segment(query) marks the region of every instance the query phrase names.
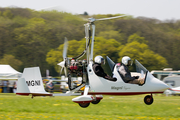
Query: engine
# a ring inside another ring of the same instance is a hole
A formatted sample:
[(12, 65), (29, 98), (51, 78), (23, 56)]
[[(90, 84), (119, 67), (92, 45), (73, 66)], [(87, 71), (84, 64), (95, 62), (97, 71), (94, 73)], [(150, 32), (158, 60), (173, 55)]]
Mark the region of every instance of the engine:
[[(87, 60), (80, 60), (76, 61), (73, 59), (72, 59), (68, 67), (68, 74), (69, 72), (68, 77), (68, 81), (69, 89), (72, 90), (74, 89), (83, 83), (87, 81), (87, 73), (86, 69), (87, 65)], [(76, 84), (72, 79), (74, 77), (82, 77), (82, 79), (81, 83)]]

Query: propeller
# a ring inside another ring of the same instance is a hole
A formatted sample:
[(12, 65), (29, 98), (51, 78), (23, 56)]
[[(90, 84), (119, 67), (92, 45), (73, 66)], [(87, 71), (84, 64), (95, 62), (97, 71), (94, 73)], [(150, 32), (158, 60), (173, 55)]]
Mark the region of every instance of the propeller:
[(67, 38), (65, 36), (64, 42), (63, 55), (63, 59), (66, 59), (67, 58), (67, 54), (68, 42)]
[(65, 59), (61, 62), (56, 65), (58, 65), (62, 67), (60, 71), (60, 76), (64, 68), (65, 77), (66, 76), (67, 78), (67, 73), (66, 69), (68, 62), (67, 54), (68, 42), (67, 38), (65, 36), (64, 42), (63, 55), (63, 59)]
[(93, 18), (89, 18), (89, 22), (99, 21), (102, 20), (106, 20), (119, 18), (127, 16), (128, 15), (121, 15), (123, 16), (118, 16), (106, 18), (97, 19)]

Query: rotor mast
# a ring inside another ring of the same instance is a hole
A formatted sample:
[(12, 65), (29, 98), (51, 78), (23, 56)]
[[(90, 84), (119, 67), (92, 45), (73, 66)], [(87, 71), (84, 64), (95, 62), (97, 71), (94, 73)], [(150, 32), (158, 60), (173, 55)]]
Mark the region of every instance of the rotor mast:
[(93, 54), (94, 42), (95, 30), (95, 25), (96, 24), (92, 23), (92, 37), (91, 48), (91, 52), (89, 60), (93, 60)]

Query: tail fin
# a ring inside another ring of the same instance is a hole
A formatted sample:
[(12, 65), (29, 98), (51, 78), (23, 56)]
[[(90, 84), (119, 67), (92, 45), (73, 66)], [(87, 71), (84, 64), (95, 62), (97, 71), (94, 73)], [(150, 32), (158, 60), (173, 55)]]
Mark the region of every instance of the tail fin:
[(21, 77), (21, 78), (18, 79), (17, 88), (17, 93), (15, 94), (22, 95), (27, 95), (32, 94), (32, 96), (51, 96), (53, 95), (49, 93), (44, 90), (44, 88), (41, 75), (39, 67), (32, 67), (30, 68), (25, 68)]

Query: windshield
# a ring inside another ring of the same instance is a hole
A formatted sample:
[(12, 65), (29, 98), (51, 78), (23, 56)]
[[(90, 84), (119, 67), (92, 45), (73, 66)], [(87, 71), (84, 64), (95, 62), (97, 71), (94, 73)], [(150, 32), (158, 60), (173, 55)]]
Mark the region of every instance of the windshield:
[(135, 59), (136, 72), (141, 73), (143, 71), (145, 73), (148, 71), (143, 65), (136, 60)]
[(111, 70), (111, 72), (113, 72), (115, 64), (108, 56), (106, 56), (108, 64)]

